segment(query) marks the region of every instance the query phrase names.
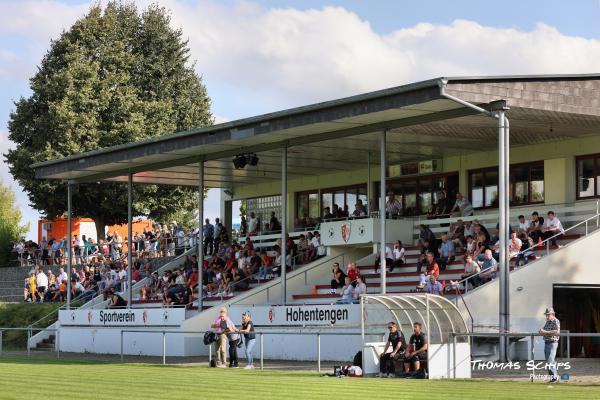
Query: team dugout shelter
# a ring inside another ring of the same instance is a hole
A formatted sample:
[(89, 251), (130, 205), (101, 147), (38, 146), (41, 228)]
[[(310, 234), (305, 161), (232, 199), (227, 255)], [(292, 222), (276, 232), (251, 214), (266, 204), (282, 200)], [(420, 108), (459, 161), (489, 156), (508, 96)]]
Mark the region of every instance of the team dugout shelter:
[[(564, 204), (600, 198), (600, 74), (551, 75), (443, 77), (172, 134), (149, 139), (34, 164), (36, 178), (61, 180), (70, 188), (76, 184), (103, 181), (125, 182), (129, 188), (129, 213), (131, 222), (132, 185), (147, 184), (197, 186), (200, 197), (206, 188), (223, 188), (222, 211), (225, 227), (232, 228), (232, 202), (245, 201), (249, 210), (266, 221), (272, 211), (281, 222), (281, 237), (292, 231), (307, 217), (318, 220), (326, 207), (347, 207), (351, 213), (357, 201), (361, 200), (372, 216), (385, 208), (386, 195), (393, 193), (400, 202), (403, 216), (419, 216), (428, 212), (443, 190), (451, 200), (459, 191), (468, 198), (476, 211), (491, 208), (499, 210), (500, 263), (499, 326), (504, 332), (509, 325), (508, 299), (507, 238), (509, 208), (514, 206)], [(379, 243), (389, 243), (393, 238), (386, 238), (386, 218), (379, 218)], [(285, 268), (281, 277), (281, 305), (287, 302)], [(381, 268), (381, 295), (386, 293), (385, 268)], [(198, 224), (203, 222), (203, 205), (200, 201)], [(378, 248), (385, 260), (385, 245)]]

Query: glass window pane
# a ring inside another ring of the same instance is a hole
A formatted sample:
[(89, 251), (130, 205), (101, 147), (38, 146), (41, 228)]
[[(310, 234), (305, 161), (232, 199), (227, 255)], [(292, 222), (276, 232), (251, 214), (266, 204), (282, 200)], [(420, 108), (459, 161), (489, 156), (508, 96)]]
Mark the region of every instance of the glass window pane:
[(498, 207), (498, 171), (487, 171), (485, 174), (485, 192), (484, 190), (485, 197), (485, 201), (484, 203), (485, 207)]
[(357, 199), (356, 190), (354, 189), (352, 190), (347, 192), (346, 196), (346, 200), (348, 207), (351, 213), (354, 210)]
[(427, 213), (431, 211), (432, 201), (432, 196), (431, 192), (432, 188), (432, 183), (431, 179), (419, 179), (419, 203), (420, 213), (423, 214)]
[(334, 193), (334, 204), (337, 204), (339, 208), (344, 209), (345, 201), (345, 191), (338, 191)]
[(476, 173), (471, 173), (471, 203), (474, 208), (478, 208), (483, 207), (483, 174), (480, 172)]
[(324, 216), (324, 212), (325, 207), (329, 207), (330, 212), (331, 212), (333, 204), (333, 194), (331, 193), (322, 193), (322, 209), (321, 211)]
[(595, 195), (594, 191), (597, 184), (595, 181), (596, 177), (594, 173), (594, 159), (590, 158), (591, 159), (584, 159), (578, 160), (578, 189), (579, 197), (589, 197)]
[[(511, 184), (514, 185), (514, 190), (511, 186), (511, 202), (515, 204), (523, 204), (529, 202), (529, 167), (514, 167), (511, 172)], [(515, 195), (513, 197), (513, 190)]]
[(531, 179), (531, 189), (530, 202), (543, 202), (545, 198), (544, 191), (544, 169), (543, 164), (539, 166), (531, 167), (530, 173)]
[(405, 181), (402, 186), (402, 190), (404, 199), (404, 209), (405, 215), (420, 215), (419, 211), (417, 207), (416, 185), (416, 181)]
[(369, 207), (367, 195), (367, 188), (366, 186), (362, 186), (358, 188), (358, 199), (360, 199), (361, 200), (363, 205), (367, 210), (368, 212), (369, 208)]
[(308, 207), (307, 209), (308, 201), (308, 194), (304, 193), (298, 195), (297, 208), (297, 218), (301, 219), (308, 215)]
[(318, 193), (310, 193), (309, 196), (309, 216), (312, 218), (318, 218), (320, 214), (319, 210), (318, 197)]

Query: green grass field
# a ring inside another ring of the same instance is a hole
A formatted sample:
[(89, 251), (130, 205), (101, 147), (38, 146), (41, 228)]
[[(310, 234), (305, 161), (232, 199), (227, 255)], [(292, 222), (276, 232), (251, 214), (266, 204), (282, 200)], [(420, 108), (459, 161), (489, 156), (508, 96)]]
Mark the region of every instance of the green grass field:
[(217, 400), (290, 399), (399, 399), (416, 398), (424, 400), (435, 399), (585, 399), (600, 398), (600, 387), (564, 384), (552, 386), (539, 383), (475, 380), (463, 381), (439, 381), (363, 378), (322, 378), (318, 373), (250, 370), (211, 369), (204, 366), (177, 366), (131, 363), (126, 364), (99, 362), (62, 361), (49, 359), (16, 357), (0, 357), (0, 399), (38, 399), (42, 398), (95, 399), (213, 399)]

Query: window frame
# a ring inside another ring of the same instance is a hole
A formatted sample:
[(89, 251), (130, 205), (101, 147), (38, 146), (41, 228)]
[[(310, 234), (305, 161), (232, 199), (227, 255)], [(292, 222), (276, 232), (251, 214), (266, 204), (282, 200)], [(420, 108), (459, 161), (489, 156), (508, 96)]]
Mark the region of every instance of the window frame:
[[(575, 157), (576, 176), (575, 177), (576, 183), (575, 187), (576, 195), (576, 200), (585, 200), (597, 198), (600, 198), (600, 194), (598, 188), (598, 184), (596, 181), (600, 171), (599, 172), (600, 153), (591, 153), (593, 154), (580, 155)], [(593, 176), (595, 177), (594, 186), (594, 195), (590, 196), (580, 196), (580, 182), (579, 178), (580, 174), (579, 161), (582, 160), (589, 160), (589, 159), (593, 160)]]
[[(545, 171), (544, 160), (535, 161), (513, 164), (510, 165), (509, 170), (509, 188), (511, 192), (508, 198), (515, 199), (516, 197), (516, 183), (512, 178), (514, 177), (513, 168), (518, 168), (527, 167), (527, 202), (516, 203), (512, 200), (509, 205), (514, 206), (521, 206), (539, 204), (543, 204), (545, 201)], [(498, 208), (498, 204), (492, 204), (486, 207), (486, 195), (485, 191), (486, 183), (486, 172), (498, 172), (498, 166), (493, 166), (489, 167), (468, 170), (468, 192), (470, 201), (472, 202), (473, 182), (473, 174), (482, 173), (482, 188), (484, 188), (482, 193), (483, 197), (482, 202), (483, 206), (479, 207), (474, 207), (474, 209), (493, 209)], [(544, 168), (544, 199), (540, 201), (531, 201), (532, 195), (532, 178), (531, 169), (534, 167), (540, 167)]]

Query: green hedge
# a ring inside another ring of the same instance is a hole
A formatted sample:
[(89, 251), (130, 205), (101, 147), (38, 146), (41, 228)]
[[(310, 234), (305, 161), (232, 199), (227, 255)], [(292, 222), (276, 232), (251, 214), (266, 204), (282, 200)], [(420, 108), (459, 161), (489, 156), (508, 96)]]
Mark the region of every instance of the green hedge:
[[(51, 324), (57, 320), (59, 303), (53, 303), (41, 304), (37, 303), (11, 304), (0, 303), (0, 328), (5, 327), (15, 328), (26, 327), (55, 310), (57, 311), (34, 328), (42, 328)], [(3, 349), (25, 349), (27, 340), (27, 331), (3, 331)], [(38, 331), (31, 331), (34, 334)]]

